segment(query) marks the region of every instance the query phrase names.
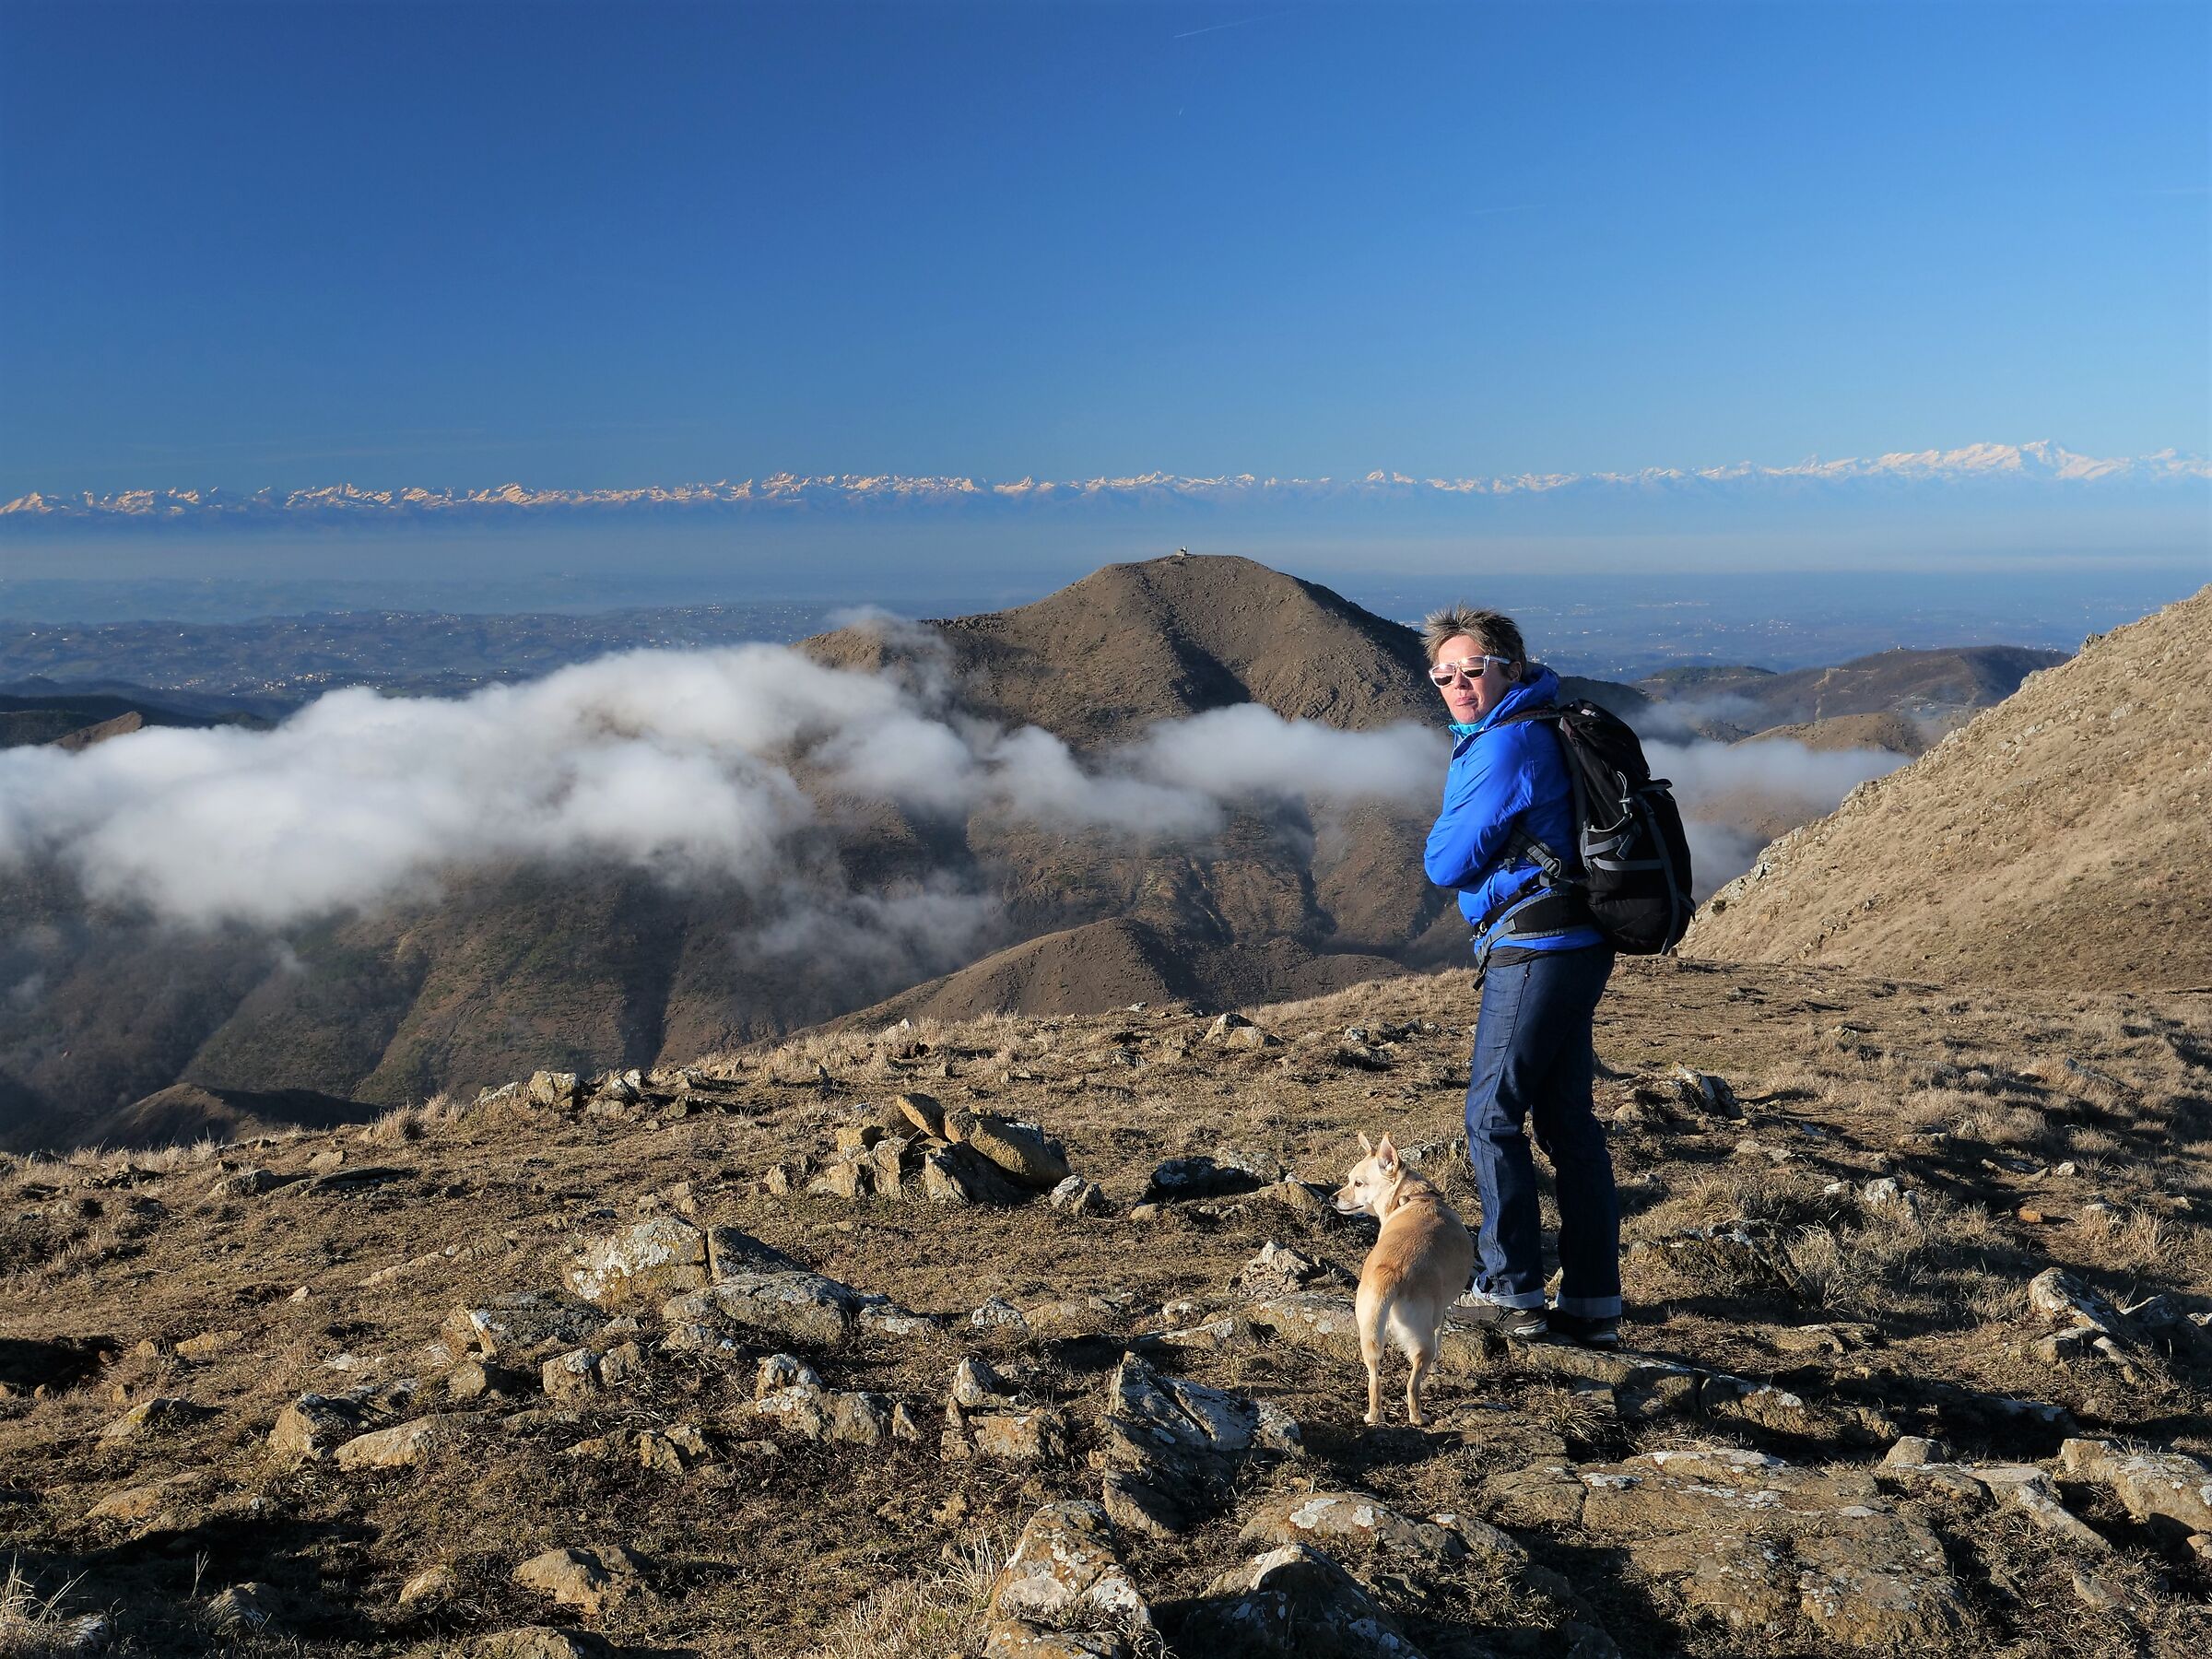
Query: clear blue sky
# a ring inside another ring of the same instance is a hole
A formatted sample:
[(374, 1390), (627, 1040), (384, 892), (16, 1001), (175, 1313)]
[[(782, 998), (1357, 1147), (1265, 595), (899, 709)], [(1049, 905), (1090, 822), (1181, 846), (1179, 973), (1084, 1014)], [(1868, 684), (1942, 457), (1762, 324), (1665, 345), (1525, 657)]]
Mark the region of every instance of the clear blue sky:
[(0, 3), (0, 495), (142, 485), (614, 485), (795, 470), (1073, 476), (1151, 469), (1341, 475), (1378, 466), (1456, 475), (1704, 464), (2048, 437), (2105, 455), (2208, 445), (2212, 8), (2202, 5), (1070, 6), (119, 5)]

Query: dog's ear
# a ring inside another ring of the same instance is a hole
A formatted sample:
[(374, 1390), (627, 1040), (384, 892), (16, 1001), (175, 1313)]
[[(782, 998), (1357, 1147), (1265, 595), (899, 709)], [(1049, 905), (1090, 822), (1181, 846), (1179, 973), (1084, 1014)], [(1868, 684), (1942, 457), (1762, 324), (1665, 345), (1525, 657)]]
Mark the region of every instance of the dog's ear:
[(1362, 1148), (1363, 1155), (1372, 1156), (1375, 1149), (1365, 1132), (1359, 1132), (1359, 1143)]
[(1390, 1134), (1386, 1134), (1373, 1150), (1373, 1157), (1385, 1168), (1394, 1167), (1398, 1160), (1398, 1154)]

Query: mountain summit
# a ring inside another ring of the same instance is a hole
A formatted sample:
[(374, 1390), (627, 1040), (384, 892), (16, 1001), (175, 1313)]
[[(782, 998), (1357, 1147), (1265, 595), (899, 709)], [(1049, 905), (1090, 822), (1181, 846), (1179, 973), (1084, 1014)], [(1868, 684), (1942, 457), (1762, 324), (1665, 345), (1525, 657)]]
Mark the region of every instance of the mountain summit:
[[(1006, 723), (1038, 724), (1082, 748), (1131, 741), (1157, 722), (1246, 702), (1261, 703), (1281, 716), (1359, 730), (1437, 719), (1416, 634), (1324, 588), (1241, 557), (1172, 555), (1148, 561), (1111, 565), (1027, 606), (921, 625), (946, 653), (966, 705)], [(916, 652), (916, 637), (866, 625), (805, 641), (800, 649), (834, 666), (871, 668)]]

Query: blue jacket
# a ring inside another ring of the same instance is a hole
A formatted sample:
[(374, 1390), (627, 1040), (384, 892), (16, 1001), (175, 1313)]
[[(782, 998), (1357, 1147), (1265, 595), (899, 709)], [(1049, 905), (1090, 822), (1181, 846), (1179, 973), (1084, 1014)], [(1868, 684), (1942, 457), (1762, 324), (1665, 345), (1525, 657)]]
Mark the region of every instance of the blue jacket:
[[(1473, 727), (1453, 726), (1457, 735), (1444, 785), (1442, 808), (1427, 840), (1423, 867), (1432, 883), (1459, 890), (1461, 910), (1471, 925), (1538, 885), (1538, 867), (1524, 856), (1509, 860), (1503, 852), (1507, 839), (1516, 826), (1560, 854), (1572, 873), (1580, 874), (1571, 782), (1556, 732), (1544, 721), (1497, 726), (1499, 719), (1525, 707), (1559, 701), (1560, 682), (1551, 669), (1532, 665), (1534, 672)], [(1593, 926), (1579, 927), (1555, 937), (1514, 941), (1502, 935), (1494, 923), (1488, 937), (1474, 941), (1478, 953), (1487, 942), (1529, 950), (1575, 949), (1603, 944), (1603, 935)]]

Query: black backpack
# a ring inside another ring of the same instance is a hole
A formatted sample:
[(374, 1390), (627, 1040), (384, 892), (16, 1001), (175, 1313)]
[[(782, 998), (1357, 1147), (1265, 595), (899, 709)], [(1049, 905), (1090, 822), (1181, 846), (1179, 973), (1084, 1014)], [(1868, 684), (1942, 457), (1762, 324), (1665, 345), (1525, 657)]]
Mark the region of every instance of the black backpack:
[(1546, 705), (1517, 711), (1497, 723), (1500, 725), (1539, 720), (1552, 723), (1559, 735), (1571, 778), (1583, 876), (1571, 878), (1557, 851), (1516, 830), (1507, 848), (1536, 862), (1549, 888), (1573, 890), (1609, 945), (1623, 954), (1659, 954), (1669, 950), (1680, 940), (1693, 914), (1691, 861), (1679, 812), (1665, 778), (1653, 778), (1635, 731), (1618, 718), (1587, 700), (1557, 706)]

